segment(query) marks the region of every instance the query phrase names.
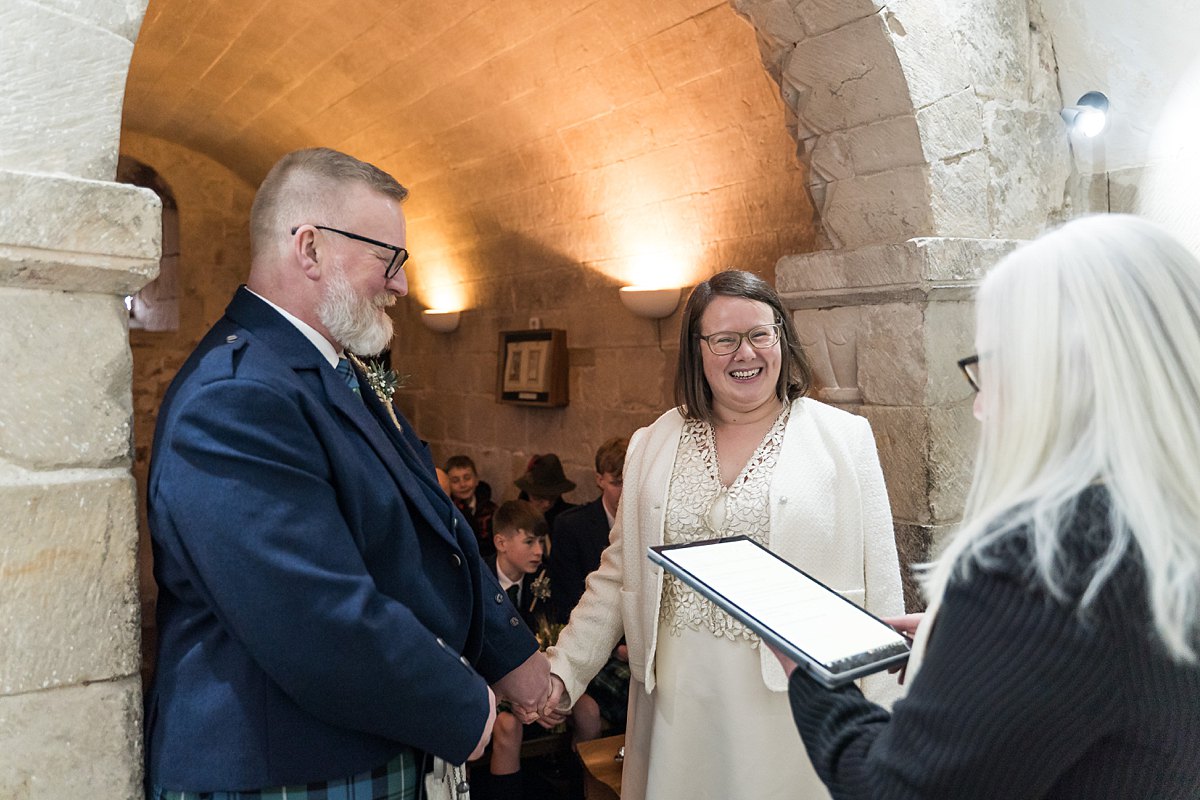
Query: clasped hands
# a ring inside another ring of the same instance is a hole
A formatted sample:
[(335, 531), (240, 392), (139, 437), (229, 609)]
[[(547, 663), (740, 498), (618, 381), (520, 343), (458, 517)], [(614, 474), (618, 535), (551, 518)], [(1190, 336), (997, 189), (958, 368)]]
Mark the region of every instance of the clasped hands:
[(541, 651), (534, 653), (523, 663), (494, 684), (494, 688), (498, 696), (509, 701), (515, 716), (524, 724), (536, 722), (547, 728), (555, 727), (569, 716), (569, 701), (563, 681), (556, 675), (551, 674), (549, 660)]

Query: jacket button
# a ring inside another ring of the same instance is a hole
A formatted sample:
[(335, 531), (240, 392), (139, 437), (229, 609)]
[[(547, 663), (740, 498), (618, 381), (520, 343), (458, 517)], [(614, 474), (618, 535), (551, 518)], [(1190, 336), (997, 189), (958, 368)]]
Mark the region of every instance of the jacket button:
[(510, 620), (510, 625), (513, 627), (517, 627), (521, 624), (517, 617), (511, 617)]
[(445, 648), (446, 647), (446, 643), (445, 642), (441, 637), (437, 637), (436, 639), (436, 643), (441, 647)]
[(471, 665), (468, 659), (464, 656), (460, 656), (460, 661), (463, 665), (467, 667), (471, 667)]
[(502, 592), (498, 592), (495, 597), (495, 602), (498, 604), (502, 604), (504, 600), (505, 594)]
[(232, 343), (236, 341), (237, 341), (238, 337), (237, 335), (231, 335), (233, 334), (226, 336), (226, 342), (228, 343)]
[(461, 566), (462, 560), (458, 554), (452, 554), (451, 557), (452, 564), (456, 567)]

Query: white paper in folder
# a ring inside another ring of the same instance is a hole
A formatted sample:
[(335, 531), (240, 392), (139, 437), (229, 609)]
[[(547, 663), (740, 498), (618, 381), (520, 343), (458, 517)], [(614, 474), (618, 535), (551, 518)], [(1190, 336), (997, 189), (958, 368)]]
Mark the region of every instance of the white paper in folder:
[(812, 676), (826, 686), (835, 687), (903, 662), (909, 654), (908, 641), (892, 628), (814, 578), (745, 536), (690, 544), (650, 547), (649, 557), (791, 657)]

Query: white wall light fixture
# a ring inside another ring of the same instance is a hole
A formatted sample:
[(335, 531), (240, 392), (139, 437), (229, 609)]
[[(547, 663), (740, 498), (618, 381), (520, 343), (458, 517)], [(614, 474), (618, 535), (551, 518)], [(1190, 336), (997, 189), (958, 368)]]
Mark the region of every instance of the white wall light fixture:
[(422, 312), (422, 322), (429, 330), (439, 333), (450, 333), (458, 328), (461, 312), (438, 309), (427, 309)]
[(620, 297), (622, 302), (628, 310), (636, 316), (648, 319), (660, 319), (671, 315), (678, 305), (680, 294), (680, 288), (662, 288), (656, 289), (637, 286), (628, 286), (620, 288)]
[(1075, 105), (1062, 109), (1060, 114), (1066, 123), (1069, 131), (1078, 133), (1087, 138), (1093, 138), (1101, 133), (1106, 126), (1109, 106), (1108, 98), (1102, 92), (1092, 91), (1081, 96)]

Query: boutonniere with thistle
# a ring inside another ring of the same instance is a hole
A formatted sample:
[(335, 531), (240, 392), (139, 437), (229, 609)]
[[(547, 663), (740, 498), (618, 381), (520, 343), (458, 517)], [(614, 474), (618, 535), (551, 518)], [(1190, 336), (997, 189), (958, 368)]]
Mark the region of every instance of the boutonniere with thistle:
[(392, 400), (397, 389), (405, 385), (408, 375), (398, 375), (380, 359), (374, 359), (367, 361), (352, 354), (347, 355), (364, 374), (371, 389), (392, 416), (398, 428), (400, 426), (393, 409)]

